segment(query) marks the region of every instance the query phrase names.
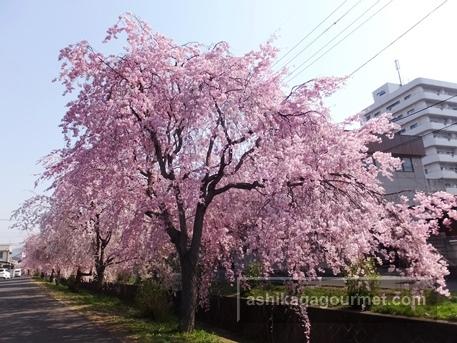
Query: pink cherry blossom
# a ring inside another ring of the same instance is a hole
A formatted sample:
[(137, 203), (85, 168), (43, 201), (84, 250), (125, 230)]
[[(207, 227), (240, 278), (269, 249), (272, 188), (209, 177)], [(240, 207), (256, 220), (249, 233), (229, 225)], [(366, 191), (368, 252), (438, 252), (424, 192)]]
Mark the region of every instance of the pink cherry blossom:
[[(88, 269), (95, 266), (92, 256), (94, 235), (112, 236), (106, 254), (120, 260), (120, 252), (133, 260), (147, 261), (163, 275), (179, 271), (182, 279), (181, 330), (193, 330), (197, 303), (205, 303), (207, 291), (217, 272), (223, 271), (229, 281), (242, 276), (246, 261), (255, 259), (261, 263), (265, 274), (280, 269), (298, 277), (315, 277), (325, 268), (339, 274), (365, 256), (376, 256), (380, 263), (392, 264), (397, 257), (410, 263), (403, 273), (419, 277), (428, 277), (432, 285), (445, 294), (446, 262), (426, 240), (437, 231), (436, 219), (455, 206), (455, 198), (443, 192), (434, 196), (417, 194), (414, 208), (405, 199), (400, 205), (387, 202), (378, 175), (390, 175), (400, 162), (386, 153), (369, 154), (367, 144), (378, 141), (381, 134), (391, 134), (395, 128), (387, 116), (373, 120), (359, 130), (345, 130), (351, 121), (334, 124), (322, 101), (344, 81), (338, 78), (321, 78), (296, 86), (289, 92), (284, 91), (283, 81), (286, 71), (274, 72), (272, 66), (277, 50), (269, 43), (241, 56), (231, 54), (227, 43), (221, 42), (208, 48), (196, 43), (181, 45), (151, 30), (148, 25), (131, 15), (124, 15), (107, 33), (106, 42), (125, 38), (125, 51), (117, 56), (95, 51), (85, 40), (60, 51), (62, 65), (59, 79), (68, 93), (75, 94), (61, 123), (67, 146), (49, 156), (43, 178), (53, 181), (52, 205), (42, 223), (42, 233), (27, 241), (28, 263), (33, 266)], [(453, 209), (449, 217), (457, 218)]]

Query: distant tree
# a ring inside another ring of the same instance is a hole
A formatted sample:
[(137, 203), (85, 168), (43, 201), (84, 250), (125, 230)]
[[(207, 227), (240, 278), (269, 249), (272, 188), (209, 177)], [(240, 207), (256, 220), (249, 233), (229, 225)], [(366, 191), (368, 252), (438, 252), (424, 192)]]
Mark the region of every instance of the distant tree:
[[(129, 262), (135, 259), (135, 255), (129, 245), (127, 240), (122, 241), (122, 235), (125, 229), (135, 217), (135, 209), (130, 206), (116, 192), (116, 183), (104, 183), (109, 176), (106, 168), (94, 166), (95, 159), (74, 166), (71, 170), (61, 175), (56, 175), (52, 187), (52, 192), (50, 196), (37, 196), (27, 200), (23, 204), (13, 215), (14, 227), (26, 230), (37, 228), (40, 233), (40, 242), (45, 246), (39, 248), (47, 252), (47, 265), (49, 270), (60, 270), (66, 273), (70, 270), (78, 276), (92, 276), (93, 270), (96, 287), (101, 288), (105, 279), (105, 273), (108, 267)], [(103, 191), (94, 192), (94, 185), (103, 185)]]

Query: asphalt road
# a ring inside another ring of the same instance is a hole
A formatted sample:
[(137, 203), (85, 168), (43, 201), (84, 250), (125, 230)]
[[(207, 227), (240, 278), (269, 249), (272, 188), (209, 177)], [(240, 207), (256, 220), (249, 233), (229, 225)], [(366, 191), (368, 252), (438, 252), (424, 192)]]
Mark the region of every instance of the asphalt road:
[(11, 343), (52, 343), (56, 342), (103, 343), (111, 342), (120, 343), (121, 341), (104, 329), (91, 322), (86, 318), (49, 296), (46, 291), (35, 284), (28, 278), (17, 278), (9, 280), (0, 280), (0, 342)]

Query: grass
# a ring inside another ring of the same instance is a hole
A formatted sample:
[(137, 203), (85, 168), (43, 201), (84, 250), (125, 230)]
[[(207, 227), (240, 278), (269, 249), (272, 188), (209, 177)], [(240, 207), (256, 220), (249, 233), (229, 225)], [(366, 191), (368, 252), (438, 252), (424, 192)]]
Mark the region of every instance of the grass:
[(433, 294), (429, 291), (425, 291), (425, 304), (422, 304), (415, 306), (400, 304), (396, 304), (392, 303), (392, 299), (388, 299), (387, 304), (383, 305), (377, 305), (372, 307), (371, 311), (377, 313), (406, 316), (409, 317), (415, 317), (436, 320), (457, 321), (457, 293), (452, 292), (450, 297), (445, 297)]
[(192, 343), (206, 343), (227, 342), (229, 341), (213, 333), (200, 329), (195, 330), (191, 333), (179, 333), (177, 319), (173, 317), (166, 321), (158, 322), (143, 317), (138, 309), (131, 305), (129, 305), (114, 297), (91, 293), (82, 289), (77, 293), (72, 292), (66, 286), (37, 281), (42, 285), (48, 289), (56, 299), (62, 301), (71, 307), (87, 315), (90, 319), (95, 321), (118, 333), (121, 337), (125, 337), (130, 340), (145, 343), (153, 342)]
[[(457, 292), (452, 292), (450, 297), (439, 296), (430, 291), (424, 291), (425, 303), (414, 306), (403, 304), (394, 303), (394, 296), (407, 297), (404, 299), (411, 299), (411, 293), (404, 291), (383, 289), (376, 292), (380, 296), (384, 296), (386, 300), (384, 304), (375, 304), (371, 307), (370, 312), (428, 319), (436, 320), (457, 321)], [(333, 297), (338, 298), (347, 295), (345, 287), (307, 287), (301, 292), (301, 296), (308, 296), (309, 305), (313, 306), (311, 298), (318, 299), (322, 297)], [(268, 296), (273, 297), (280, 296), (286, 293), (285, 287), (280, 285), (270, 285), (266, 287), (259, 287), (253, 288), (246, 292), (245, 296), (262, 297)], [(333, 308), (348, 309), (347, 303), (336, 302), (330, 303), (325, 307)]]
[[(199, 329), (189, 334), (180, 333), (177, 329), (177, 319), (173, 317), (168, 320), (159, 322), (144, 317), (136, 307), (129, 305), (114, 297), (92, 293), (82, 290), (78, 293), (71, 292), (66, 286), (51, 284), (47, 282), (39, 282), (50, 290), (56, 298), (84, 313), (91, 319), (101, 323), (111, 329), (119, 332), (122, 337), (126, 337), (138, 342), (184, 342), (194, 343), (213, 342), (230, 342), (208, 330)], [(378, 293), (385, 293), (388, 302), (382, 305), (375, 305), (371, 308), (371, 312), (378, 313), (430, 319), (437, 320), (457, 321), (457, 293), (453, 293), (449, 298), (438, 296), (431, 292), (425, 292), (426, 305), (413, 306), (393, 304), (393, 295), (408, 295), (406, 291), (401, 292), (394, 290), (379, 290)], [(310, 297), (327, 297), (334, 296), (339, 297), (347, 295), (344, 287), (310, 287), (303, 290), (302, 295)], [(268, 285), (270, 286), (253, 288), (245, 293), (246, 296), (263, 296), (267, 295), (273, 296), (284, 294), (285, 290), (284, 286), (278, 285)], [(339, 308), (346, 308), (343, 304), (329, 304), (328, 307)], [(229, 288), (220, 293), (233, 295), (233, 289)]]

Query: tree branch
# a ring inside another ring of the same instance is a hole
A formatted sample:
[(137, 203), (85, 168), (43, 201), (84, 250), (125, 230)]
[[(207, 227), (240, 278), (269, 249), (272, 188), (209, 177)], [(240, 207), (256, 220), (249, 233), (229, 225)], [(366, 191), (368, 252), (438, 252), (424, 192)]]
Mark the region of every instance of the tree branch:
[(214, 195), (217, 195), (225, 192), (231, 189), (252, 190), (258, 188), (262, 188), (265, 186), (257, 181), (255, 181), (251, 183), (242, 182), (236, 183), (230, 183), (220, 188), (214, 190)]

